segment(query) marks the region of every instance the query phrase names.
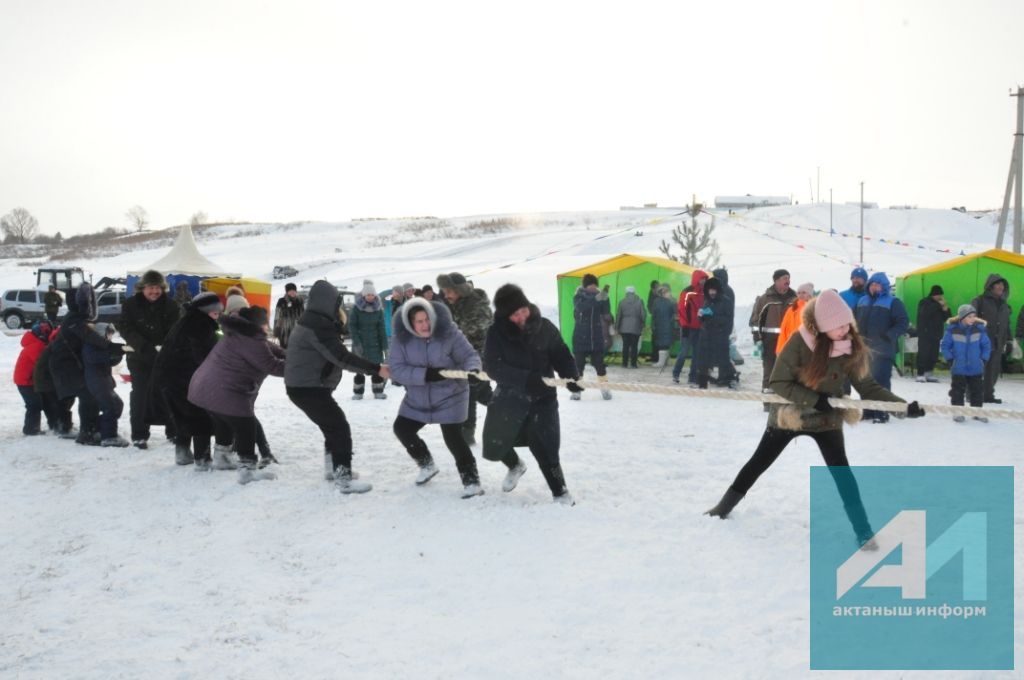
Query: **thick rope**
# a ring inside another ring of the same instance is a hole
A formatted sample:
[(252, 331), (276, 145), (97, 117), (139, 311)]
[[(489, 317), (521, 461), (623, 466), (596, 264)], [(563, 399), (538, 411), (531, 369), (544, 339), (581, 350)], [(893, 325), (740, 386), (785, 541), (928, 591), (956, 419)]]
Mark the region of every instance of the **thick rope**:
[[(545, 384), (554, 387), (563, 387), (570, 382), (574, 382), (581, 387), (602, 390), (681, 396), (767, 403), (787, 404), (792, 403), (779, 395), (747, 391), (725, 390), (711, 390), (640, 383), (624, 383), (583, 380), (573, 381), (555, 378), (544, 378)], [(1024, 411), (935, 404), (920, 405), (928, 413), (952, 416), (981, 417), (1024, 420)], [(843, 398), (829, 398), (829, 404), (836, 408), (882, 411), (905, 415), (907, 410), (907, 403)], [(445, 378), (466, 379), (468, 372), (445, 369), (440, 371)], [(490, 379), (484, 372), (475, 374), (482, 380)]]

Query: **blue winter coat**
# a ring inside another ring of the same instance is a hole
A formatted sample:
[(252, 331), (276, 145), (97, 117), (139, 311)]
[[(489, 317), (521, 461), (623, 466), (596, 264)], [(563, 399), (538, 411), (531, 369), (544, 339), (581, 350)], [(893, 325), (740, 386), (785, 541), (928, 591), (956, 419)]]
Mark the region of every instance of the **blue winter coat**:
[(573, 352), (604, 352), (604, 336), (602, 327), (604, 315), (610, 315), (610, 306), (607, 298), (598, 300), (598, 292), (581, 287), (576, 290), (574, 298), (574, 309)]
[[(389, 352), (389, 366), (393, 380), (405, 387), (406, 393), (399, 410), (399, 415), (424, 423), (452, 424), (465, 422), (468, 416), (469, 400), (469, 389), (467, 380), (447, 379), (428, 383), (425, 378), (428, 367), (469, 371), (481, 369), (481, 359), (464, 335), (454, 324), (447, 306), (439, 302), (431, 302), (421, 298), (414, 298), (404, 303), (392, 319), (392, 334)], [(408, 318), (410, 311), (417, 308), (425, 309), (431, 322), (431, 336), (423, 339), (414, 333)]]
[(986, 362), (990, 359), (992, 346), (986, 330), (986, 324), (981, 320), (971, 326), (959, 322), (954, 318), (948, 321), (945, 332), (940, 345), (941, 352), (947, 362), (952, 362), (951, 374), (955, 375), (974, 376), (983, 374)]
[(872, 283), (882, 284), (882, 291), (875, 297), (869, 293), (861, 298), (854, 312), (859, 331), (870, 349), (877, 354), (884, 357), (894, 357), (897, 351), (899, 337), (907, 333), (909, 326), (909, 318), (903, 303), (891, 294), (890, 283), (884, 272), (877, 272), (870, 277), (867, 286), (869, 290)]
[(851, 287), (839, 293), (840, 297), (844, 300), (851, 309), (851, 310), (855, 310), (861, 300), (866, 294), (865, 290), (856, 291)]

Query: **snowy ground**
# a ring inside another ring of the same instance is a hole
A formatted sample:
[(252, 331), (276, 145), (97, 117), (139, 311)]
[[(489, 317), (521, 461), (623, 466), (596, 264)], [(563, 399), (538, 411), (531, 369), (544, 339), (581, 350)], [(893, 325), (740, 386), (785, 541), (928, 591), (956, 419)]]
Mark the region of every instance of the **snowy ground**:
[[(424, 489), (413, 486), (415, 468), (389, 431), (402, 391), (389, 386), (389, 400), (352, 402), (347, 378), (336, 393), (353, 426), (357, 468), (376, 488), (362, 497), (339, 497), (322, 478), (321, 438), (285, 396), (281, 380), (270, 378), (256, 405), (278, 459), (279, 480), (239, 486), (232, 472), (201, 473), (173, 465), (173, 448), (156, 435), (150, 451), (98, 449), (20, 433), (22, 405), (14, 388), (0, 391), (0, 519), (5, 580), (0, 585), (0, 677), (489, 677), (798, 677), (808, 675), (808, 467), (821, 461), (813, 442), (797, 440), (725, 523), (703, 517), (753, 450), (765, 423), (758, 404), (622, 393), (606, 403), (590, 390), (578, 404), (562, 397), (563, 463), (577, 507), (553, 505), (533, 461), (517, 491), (501, 493), (502, 465), (480, 461), (486, 496), (462, 501), (453, 464), (434, 428), (424, 432), (443, 472)], [(501, 248), (456, 241), (356, 251), (334, 268), (354, 284), (389, 263), (393, 273), (378, 277), (378, 284), (431, 281), (438, 270), (478, 271), (576, 242), (584, 244), (512, 269), (476, 277), (490, 291), (506, 280), (518, 280), (548, 309), (555, 305), (553, 274), (631, 248), (591, 241), (596, 234), (580, 223), (559, 233), (539, 231), (509, 240)], [(1016, 465), (1021, 425), (1008, 421), (960, 425), (933, 415), (920, 420), (847, 428), (847, 449), (854, 465)], [(823, 285), (841, 285), (849, 267), (720, 221), (720, 233), (739, 296), (753, 297), (776, 265)], [(314, 252), (313, 242), (292, 230), (280, 244), (241, 238), (210, 241), (203, 251), (228, 269), (254, 260), (253, 276), (281, 258), (277, 245)], [(893, 391), (924, 403), (947, 403), (946, 387), (896, 378)], [(97, 272), (146, 265), (159, 252), (128, 255), (90, 263)], [(9, 386), (19, 338), (0, 335), (0, 378)], [(898, 272), (946, 257), (897, 251), (886, 264)], [(1006, 380), (998, 388), (1006, 408), (1024, 409), (1024, 381)], [(669, 376), (648, 368), (625, 373), (613, 368), (611, 378), (666, 384)], [(0, 286), (23, 285), (26, 269), (0, 264)], [(1024, 519), (1015, 517), (1016, 573), (1021, 574)], [(742, 387), (754, 388), (757, 368), (747, 361)], [(949, 677), (1013, 677), (1009, 673), (945, 673)], [(829, 236), (809, 235), (815, 249), (830, 246)], [(1020, 593), (1015, 598), (1018, 632), (1024, 607)], [(888, 673), (886, 677), (925, 677), (924, 673)], [(653, 219), (608, 213), (608, 219)]]

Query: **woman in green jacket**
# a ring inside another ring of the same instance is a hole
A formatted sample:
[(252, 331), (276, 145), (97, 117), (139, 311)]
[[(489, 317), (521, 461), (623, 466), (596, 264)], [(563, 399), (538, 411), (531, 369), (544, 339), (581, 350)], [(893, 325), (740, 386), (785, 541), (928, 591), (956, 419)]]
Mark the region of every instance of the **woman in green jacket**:
[[(794, 438), (804, 434), (815, 440), (831, 472), (860, 545), (866, 545), (873, 535), (846, 455), (842, 427), (844, 420), (852, 423), (860, 420), (859, 410), (837, 409), (829, 404), (828, 397), (843, 398), (843, 383), (848, 378), (862, 399), (898, 402), (905, 401), (873, 381), (869, 372), (869, 351), (856, 328), (850, 308), (835, 291), (827, 290), (805, 306), (802, 325), (781, 350), (770, 378), (770, 387), (778, 394), (793, 403), (771, 405), (767, 427), (756, 450), (718, 504), (706, 513), (724, 519)], [(915, 401), (907, 406), (908, 417), (924, 416), (924, 412)]]

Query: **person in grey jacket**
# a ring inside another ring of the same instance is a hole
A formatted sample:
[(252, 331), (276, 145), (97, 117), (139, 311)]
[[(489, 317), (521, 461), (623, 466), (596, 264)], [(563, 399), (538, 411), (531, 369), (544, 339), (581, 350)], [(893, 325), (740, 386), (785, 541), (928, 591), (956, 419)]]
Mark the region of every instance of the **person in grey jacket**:
[(362, 359), (349, 351), (341, 341), (342, 330), (338, 315), (341, 300), (337, 288), (321, 279), (310, 290), (306, 309), (290, 335), (284, 374), (286, 391), (290, 400), (319, 427), (325, 438), (325, 478), (333, 480), (340, 493), (363, 493), (371, 490), (373, 485), (360, 481), (352, 470), (352, 444), (351, 431), (344, 413), (331, 395), (341, 380), (343, 368), (365, 374), (376, 374), (385, 379), (391, 377), (387, 366)]
[(636, 293), (634, 286), (627, 286), (625, 296), (618, 306), (616, 317), (616, 329), (622, 337), (622, 366), (629, 368), (638, 368), (637, 363), (639, 340), (645, 326), (647, 314), (643, 302)]
[(483, 494), (475, 459), (462, 433), (462, 424), (468, 416), (470, 393), (468, 381), (444, 378), (439, 371), (446, 369), (478, 372), (481, 366), (481, 358), (453, 322), (451, 314), (443, 303), (416, 298), (406, 302), (393, 318), (389, 370), (407, 390), (392, 429), (396, 436), (420, 468), (415, 484), (424, 485), (439, 472), (430, 452), (418, 433), (427, 424), (439, 424), (445, 444), (454, 457), (464, 488), (462, 498), (468, 498)]

